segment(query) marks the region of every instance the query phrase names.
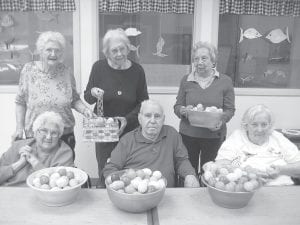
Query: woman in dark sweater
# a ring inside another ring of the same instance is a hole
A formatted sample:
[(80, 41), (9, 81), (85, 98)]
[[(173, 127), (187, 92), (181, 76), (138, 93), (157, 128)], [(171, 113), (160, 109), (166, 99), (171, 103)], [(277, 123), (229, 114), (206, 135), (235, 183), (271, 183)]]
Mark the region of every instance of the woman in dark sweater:
[[(95, 88), (104, 91), (103, 98), (103, 116), (108, 117), (123, 117), (126, 125), (121, 129), (120, 134), (123, 135), (139, 126), (137, 117), (140, 107), (142, 101), (149, 98), (148, 95), (145, 74), (142, 66), (128, 59), (130, 42), (124, 31), (122, 29), (108, 30), (103, 39), (103, 52), (106, 58), (106, 59), (98, 61), (94, 63), (86, 89), (84, 93), (84, 98), (89, 104), (93, 104), (97, 102), (97, 98), (95, 96)], [(98, 164), (99, 182), (97, 187), (105, 187), (102, 171), (108, 158), (109, 158), (112, 150), (116, 146), (117, 142), (110, 142), (106, 143), (98, 142), (96, 145), (96, 156)], [(94, 111), (96, 112), (97, 106), (96, 104)]]

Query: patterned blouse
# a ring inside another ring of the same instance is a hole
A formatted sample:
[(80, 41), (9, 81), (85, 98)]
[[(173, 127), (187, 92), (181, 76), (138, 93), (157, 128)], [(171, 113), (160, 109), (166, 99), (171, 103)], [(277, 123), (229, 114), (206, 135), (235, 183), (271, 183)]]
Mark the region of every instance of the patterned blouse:
[(56, 70), (53, 74), (45, 73), (38, 67), (37, 62), (30, 62), (25, 64), (21, 72), (19, 84), (19, 89), (16, 96), (15, 103), (26, 106), (25, 125), (25, 131), (26, 137), (33, 137), (32, 125), (37, 116), (46, 111), (54, 111), (58, 113), (62, 116), (65, 125), (64, 134), (71, 133), (73, 130), (75, 124), (75, 120), (71, 109), (76, 101), (80, 100), (80, 97), (76, 90), (76, 86), (75, 79), (70, 69), (61, 63), (57, 66)]

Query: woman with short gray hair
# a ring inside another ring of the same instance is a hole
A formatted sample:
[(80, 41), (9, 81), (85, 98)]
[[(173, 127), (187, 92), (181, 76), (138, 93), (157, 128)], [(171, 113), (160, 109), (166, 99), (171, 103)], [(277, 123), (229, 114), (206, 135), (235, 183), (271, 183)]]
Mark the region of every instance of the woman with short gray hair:
[(61, 166), (74, 166), (72, 149), (63, 141), (60, 138), (63, 133), (64, 127), (63, 119), (58, 113), (46, 111), (38, 116), (33, 123), (33, 137), (28, 139), (13, 142), (12, 146), (0, 157), (0, 185), (9, 186), (24, 186), (28, 175), (35, 171), (48, 167)]
[[(216, 62), (217, 64), (217, 50), (215, 46), (207, 42), (197, 42), (192, 49), (192, 71), (184, 76), (181, 80), (176, 102), (174, 106), (174, 113), (181, 119), (179, 131), (181, 133), (183, 141), (188, 151), (190, 160), (197, 173), (202, 171), (202, 167), (206, 162), (214, 160), (220, 147), (226, 136), (227, 128), (226, 124), (230, 121), (234, 114), (235, 110), (235, 95), (232, 81), (230, 77), (217, 71)], [(222, 110), (223, 112), (220, 120), (214, 127), (194, 126), (189, 122), (188, 115), (188, 111), (197, 106), (201, 106), (202, 109), (213, 106)], [(199, 157), (200, 159), (200, 168), (199, 165)]]
[(274, 119), (272, 114), (268, 107), (261, 105), (255, 105), (247, 109), (242, 118), (241, 128), (233, 132), (222, 145), (219, 150), (216, 160), (220, 163), (231, 164), (243, 167), (250, 166), (258, 172), (266, 177), (268, 185), (290, 185), (294, 183), (291, 177), (300, 177), (300, 153), (296, 145), (290, 141), (279, 132), (273, 129), (274, 123)]
[(33, 137), (33, 121), (43, 112), (51, 110), (60, 113), (65, 127), (61, 137), (72, 149), (74, 152), (75, 144), (75, 137), (74, 132), (75, 120), (72, 109), (74, 109), (86, 117), (92, 117), (93, 113), (82, 101), (76, 89), (76, 81), (70, 68), (63, 64), (63, 58), (66, 45), (66, 41), (64, 37), (61, 33), (52, 31), (47, 31), (40, 34), (36, 43), (36, 47), (40, 57), (39, 61), (33, 61), (25, 64), (20, 74), (19, 89), (17, 93), (15, 101), (16, 105), (16, 130), (13, 136), (14, 140), (23, 138), (23, 132), (25, 132), (25, 137), (29, 138)]
[[(84, 93), (84, 99), (90, 104), (95, 104), (94, 112), (96, 112), (97, 108), (101, 108), (96, 99), (103, 96), (103, 113), (105, 117), (119, 117), (122, 121), (122, 125), (120, 128), (119, 135), (123, 135), (128, 132), (134, 129), (138, 126), (138, 114), (141, 102), (148, 98), (147, 86), (144, 69), (139, 64), (127, 58), (131, 48), (129, 40), (124, 30), (120, 28), (107, 31), (103, 38), (103, 51), (105, 58), (94, 63), (86, 89)], [(99, 143), (96, 143), (96, 156), (98, 164), (98, 173), (100, 179), (97, 186), (100, 187), (105, 187), (102, 171), (114, 147), (116, 146), (117, 142)], [(96, 93), (105, 93), (101, 96)]]

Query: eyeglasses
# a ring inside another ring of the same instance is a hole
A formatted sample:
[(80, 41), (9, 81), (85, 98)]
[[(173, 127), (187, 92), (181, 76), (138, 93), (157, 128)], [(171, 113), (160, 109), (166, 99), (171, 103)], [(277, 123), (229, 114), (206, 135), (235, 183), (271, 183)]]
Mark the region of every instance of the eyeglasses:
[(46, 136), (47, 136), (49, 133), (52, 138), (56, 138), (59, 137), (59, 132), (54, 131), (50, 131), (46, 129), (38, 129), (38, 131), (41, 135)]

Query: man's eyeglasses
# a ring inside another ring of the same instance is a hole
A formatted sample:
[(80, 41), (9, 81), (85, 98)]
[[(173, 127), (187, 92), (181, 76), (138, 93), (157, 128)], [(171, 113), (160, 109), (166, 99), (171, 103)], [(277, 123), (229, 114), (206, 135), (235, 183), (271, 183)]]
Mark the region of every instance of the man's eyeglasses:
[(47, 136), (49, 133), (52, 138), (56, 138), (59, 137), (59, 132), (54, 131), (50, 131), (46, 129), (38, 129), (38, 131), (41, 135), (46, 136)]

